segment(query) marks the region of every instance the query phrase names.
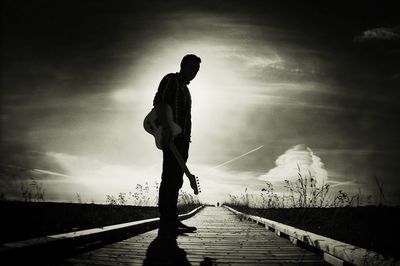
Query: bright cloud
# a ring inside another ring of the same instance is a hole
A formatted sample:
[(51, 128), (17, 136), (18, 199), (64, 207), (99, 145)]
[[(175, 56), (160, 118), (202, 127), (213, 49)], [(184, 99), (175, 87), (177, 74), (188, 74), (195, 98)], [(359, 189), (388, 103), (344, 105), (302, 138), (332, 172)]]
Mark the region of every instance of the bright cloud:
[(259, 180), (264, 180), (272, 182), (278, 182), (286, 180), (292, 180), (298, 177), (299, 168), (302, 176), (308, 176), (310, 172), (316, 179), (318, 183), (326, 182), (328, 178), (328, 173), (324, 166), (320, 158), (314, 154), (310, 148), (303, 144), (299, 144), (284, 152), (275, 162), (277, 166), (269, 170), (266, 174), (259, 176)]
[[(55, 198), (67, 198), (72, 199), (77, 193), (81, 195), (83, 199), (87, 200), (91, 199), (97, 202), (105, 202), (105, 195), (116, 195), (119, 193), (135, 192), (135, 188), (137, 184), (145, 185), (146, 181), (149, 184), (151, 197), (154, 198), (157, 192), (154, 189), (155, 182), (160, 182), (161, 166), (161, 162), (144, 168), (132, 165), (116, 165), (84, 157), (62, 153), (48, 152), (47, 156), (52, 157), (66, 170), (67, 174), (40, 169), (33, 170), (43, 177), (40, 181), (43, 183), (48, 194), (54, 194), (54, 191), (58, 191)], [(217, 167), (211, 167), (205, 164), (189, 164), (192, 173), (199, 177), (200, 185), (202, 191), (199, 195), (199, 199), (203, 202), (215, 204), (217, 201), (222, 202), (228, 199), (230, 193), (242, 193), (245, 187), (252, 191), (258, 191), (264, 182), (256, 179), (260, 173), (240, 171), (232, 171), (225, 168), (225, 164)], [(182, 190), (192, 193), (188, 180), (185, 176)]]
[(137, 184), (143, 185), (147, 182), (151, 186), (160, 179), (161, 164), (156, 164), (145, 168), (132, 165), (119, 165), (107, 163), (101, 161), (83, 157), (61, 153), (54, 153), (50, 152), (46, 154), (55, 159), (67, 171), (68, 175), (52, 173), (52, 172), (44, 170), (40, 170), (40, 172), (55, 175), (61, 178), (57, 180), (62, 183), (73, 183), (77, 191), (80, 191), (84, 194), (89, 195), (95, 199), (105, 199), (105, 195), (112, 195), (120, 193), (125, 193), (134, 191)]

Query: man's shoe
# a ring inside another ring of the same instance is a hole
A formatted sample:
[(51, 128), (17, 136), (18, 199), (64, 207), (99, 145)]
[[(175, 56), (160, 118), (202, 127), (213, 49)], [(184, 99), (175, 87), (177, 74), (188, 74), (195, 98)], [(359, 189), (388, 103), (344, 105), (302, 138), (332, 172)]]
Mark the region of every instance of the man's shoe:
[(187, 230), (187, 229), (178, 228), (172, 229), (159, 228), (158, 235), (160, 237), (167, 237), (175, 238), (180, 235), (184, 235), (185, 233), (189, 233), (192, 232)]
[(190, 233), (191, 231), (188, 230), (188, 229), (180, 227), (178, 227), (177, 223), (173, 222), (161, 222), (160, 225), (158, 232), (159, 237), (160, 236), (171, 237), (177, 237), (178, 235), (182, 235), (186, 233)]
[(177, 220), (177, 226), (179, 230), (181, 230), (189, 232), (193, 232), (197, 230), (197, 228), (193, 226), (188, 226), (184, 224), (179, 220)]

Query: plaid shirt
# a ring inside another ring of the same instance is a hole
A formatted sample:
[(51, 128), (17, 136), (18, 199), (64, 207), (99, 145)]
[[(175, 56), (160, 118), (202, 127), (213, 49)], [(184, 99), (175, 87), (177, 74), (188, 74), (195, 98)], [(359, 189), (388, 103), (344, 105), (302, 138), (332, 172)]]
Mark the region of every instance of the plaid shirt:
[(163, 103), (170, 105), (173, 111), (174, 121), (176, 123), (182, 128), (182, 133), (183, 137), (190, 141), (191, 139), (191, 96), (188, 88), (184, 82), (180, 79), (178, 73), (170, 73), (165, 76), (161, 81), (156, 94), (153, 101), (153, 106)]

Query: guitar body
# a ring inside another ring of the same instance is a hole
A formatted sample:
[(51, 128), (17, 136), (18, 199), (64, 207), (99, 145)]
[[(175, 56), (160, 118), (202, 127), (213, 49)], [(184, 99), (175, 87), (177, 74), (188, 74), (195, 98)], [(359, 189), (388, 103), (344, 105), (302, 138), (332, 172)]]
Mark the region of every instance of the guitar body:
[[(156, 147), (161, 150), (162, 150), (162, 127), (158, 119), (158, 117), (155, 108), (153, 108), (149, 114), (145, 117), (143, 124), (144, 129), (149, 133), (154, 136), (155, 140)], [(173, 136), (174, 137), (175, 137), (181, 133), (182, 131), (181, 127), (174, 122), (173, 119), (173, 113), (171, 108), (168, 104), (166, 109), (167, 113), (167, 120), (172, 132)]]
[[(143, 124), (144, 129), (150, 134), (154, 136), (156, 147), (161, 150), (163, 149), (162, 140), (162, 127), (158, 118), (157, 112), (154, 107), (149, 114), (145, 118)], [(196, 176), (192, 175), (187, 167), (185, 162), (181, 156), (174, 143), (173, 142), (168, 145), (174, 155), (180, 166), (190, 181), (190, 185), (193, 190), (196, 196), (200, 192), (199, 182)], [(171, 129), (174, 138), (182, 132), (181, 127), (174, 122), (173, 117), (173, 112), (171, 107), (168, 104), (166, 110), (167, 121)]]

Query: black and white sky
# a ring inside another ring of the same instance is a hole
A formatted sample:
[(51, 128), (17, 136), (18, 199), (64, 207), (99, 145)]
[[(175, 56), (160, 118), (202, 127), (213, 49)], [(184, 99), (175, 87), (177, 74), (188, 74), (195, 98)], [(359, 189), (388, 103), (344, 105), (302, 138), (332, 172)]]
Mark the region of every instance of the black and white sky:
[[(268, 180), (279, 187), (284, 180), (296, 178), (298, 164), (304, 171), (309, 170), (321, 181), (330, 182), (333, 190), (360, 191), (365, 195), (373, 195), (378, 191), (375, 176), (383, 183), (387, 202), (399, 203), (400, 143), (398, 130), (400, 119), (400, 23), (396, 5), (382, 1), (234, 1), (133, 0), (129, 1), (2, 1), (1, 135), (2, 165), (1, 193), (11, 198), (18, 194), (16, 183), (32, 175), (44, 185), (47, 200), (70, 201), (77, 193), (85, 200), (104, 201), (106, 194), (133, 191), (137, 184), (153, 183), (160, 179), (162, 154), (155, 147), (152, 138), (142, 128), (143, 119), (152, 107), (152, 99), (164, 74), (179, 71), (180, 60), (185, 54), (194, 53), (203, 59), (198, 77), (191, 82), (193, 131), (188, 167), (199, 176), (203, 192), (200, 198), (206, 202), (223, 201), (229, 193), (244, 191), (260, 191)], [(24, 168), (25, 174), (14, 174)]]

